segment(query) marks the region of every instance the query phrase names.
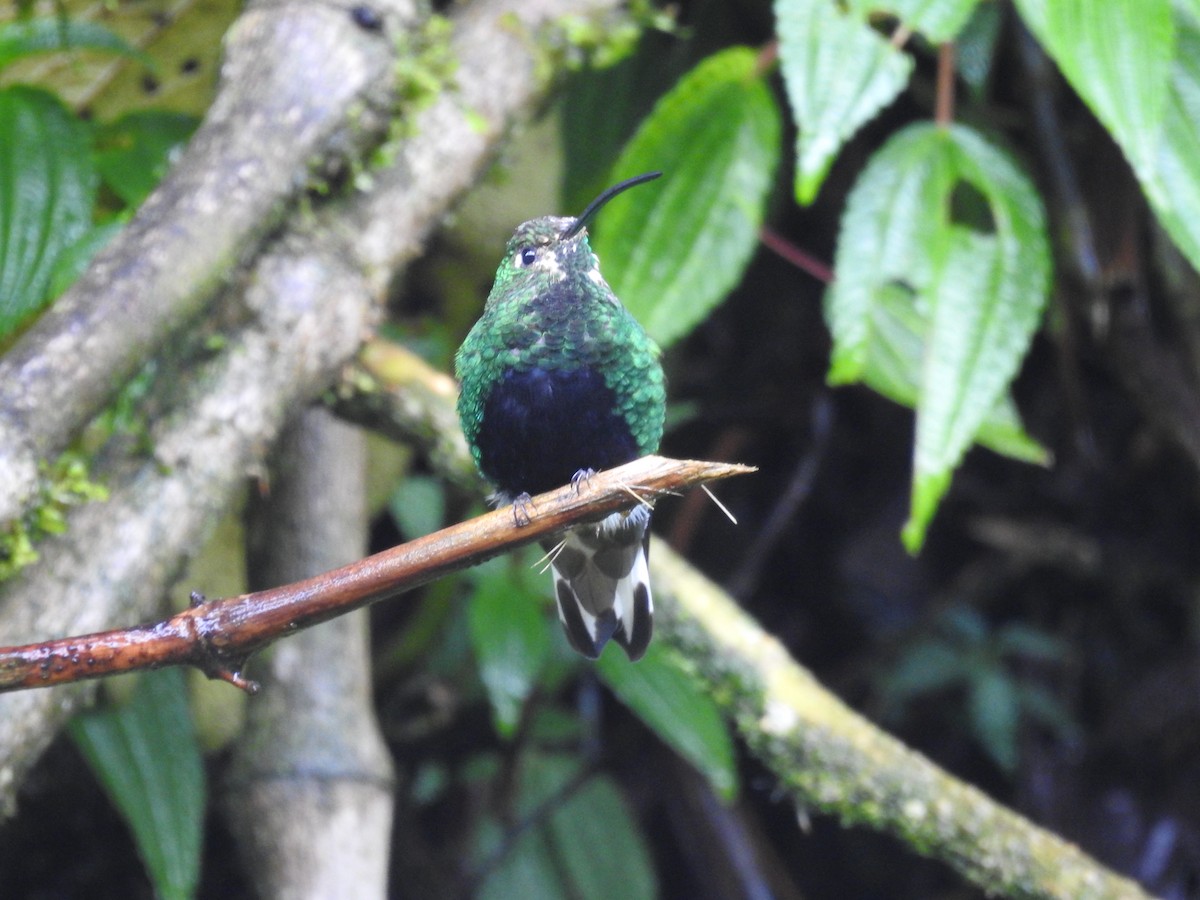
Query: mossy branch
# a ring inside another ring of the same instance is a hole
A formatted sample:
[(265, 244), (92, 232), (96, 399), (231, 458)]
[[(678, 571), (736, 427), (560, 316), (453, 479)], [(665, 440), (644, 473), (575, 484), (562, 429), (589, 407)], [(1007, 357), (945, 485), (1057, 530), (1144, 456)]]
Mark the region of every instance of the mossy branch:
[(814, 809), (837, 816), (844, 824), (867, 826), (896, 836), (919, 853), (945, 861), (990, 895), (1065, 900), (1131, 900), (1148, 897), (1137, 884), (1110, 871), (1073, 845), (987, 797), (982, 791), (952, 776), (851, 709), (794, 660), (780, 642), (762, 629), (731, 597), (668, 548), (659, 547), (650, 555), (659, 638), (680, 652), (693, 676), (720, 702), (753, 753), (773, 773), (800, 809)]
[[(949, 774), (857, 713), (822, 685), (724, 591), (659, 542), (649, 555), (656, 607), (656, 638), (679, 651), (693, 677), (718, 701), (758, 760), (772, 772), (800, 810), (815, 809), (836, 816), (847, 825), (864, 825), (895, 836), (917, 852), (944, 861), (990, 894), (1048, 900), (1135, 900), (1149, 896), (1137, 884), (1112, 872), (1070, 843), (987, 797), (983, 792)], [(389, 433), (417, 438), (427, 423), (452, 414), (452, 401), (439, 390), (441, 376), (416, 363), (404, 365), (398, 357), (411, 353), (393, 345), (386, 354), (379, 348), (360, 363), (371, 373), (371, 409), (386, 420)], [(464, 461), (431, 454), (430, 461), (452, 477)], [(415, 414), (414, 397), (434, 405)], [(412, 381), (429, 380), (423, 388)]]

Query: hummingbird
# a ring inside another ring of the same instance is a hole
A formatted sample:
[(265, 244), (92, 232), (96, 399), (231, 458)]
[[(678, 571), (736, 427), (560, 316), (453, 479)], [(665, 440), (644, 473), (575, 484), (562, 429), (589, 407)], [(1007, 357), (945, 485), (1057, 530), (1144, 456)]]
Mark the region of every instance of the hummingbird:
[[(545, 216), (521, 223), (509, 239), (483, 312), (456, 355), (456, 372), (461, 388), (457, 406), (462, 428), (479, 470), (496, 489), (496, 504), (513, 503), (516, 519), (531, 496), (569, 483), (579, 486), (591, 475), (657, 451), (663, 431), (666, 387), (658, 347), (618, 299), (603, 277), (588, 241), (587, 224), (613, 196), (662, 174), (654, 171), (620, 182), (601, 193), (577, 218)], [(611, 638), (635, 661), (643, 655), (651, 639), (653, 607), (648, 575), (649, 507), (642, 504), (632, 510), (612, 514), (599, 523), (576, 527), (559, 542), (543, 542), (551, 563), (557, 611), (570, 644), (584, 656), (595, 660)]]

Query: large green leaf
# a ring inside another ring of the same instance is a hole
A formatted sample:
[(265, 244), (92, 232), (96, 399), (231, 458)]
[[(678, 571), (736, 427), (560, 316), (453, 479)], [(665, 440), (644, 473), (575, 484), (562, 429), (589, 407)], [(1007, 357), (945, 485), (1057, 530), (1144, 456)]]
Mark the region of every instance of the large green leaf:
[(813, 201), (839, 149), (854, 132), (896, 97), (908, 82), (913, 64), (909, 56), (894, 47), (868, 25), (864, 17), (844, 13), (830, 0), (776, 0), (774, 5), (783, 78), (798, 130), (796, 140), (795, 196), (804, 205)]
[(126, 702), (114, 710), (86, 713), (72, 720), (70, 734), (131, 829), (159, 897), (168, 900), (193, 897), (198, 883), (206, 791), (204, 770), (188, 708), (183, 672), (174, 669), (140, 675), (137, 688)]
[[(870, 338), (866, 366), (861, 375), (847, 380), (862, 380), (880, 394), (898, 403), (915, 409), (918, 404), (925, 340), (930, 328), (927, 307), (916, 303), (910, 292), (897, 285), (888, 285), (877, 292), (874, 305), (870, 309)], [(1033, 463), (1046, 463), (1047, 451), (1025, 432), (1010, 396), (1005, 392), (981, 425), (974, 439), (981, 445), (1001, 454)]]
[(1162, 198), (1151, 197), (1151, 205), (1164, 227), (1195, 268), (1200, 270), (1200, 217), (1196, 212), (1200, 207), (1200, 34), (1194, 20), (1182, 20), (1178, 35), (1176, 57), (1173, 64), (1164, 121), (1164, 139), (1159, 149), (1158, 163), (1155, 176), (1163, 185)]
[(737, 793), (737, 779), (732, 740), (727, 726), (714, 700), (697, 686), (695, 679), (688, 677), (661, 644), (654, 643), (639, 663), (632, 664), (622, 655), (611, 652), (603, 655), (597, 664), (597, 672), (615, 694), (665, 742), (706, 776), (716, 792), (727, 800)]
[(571, 74), (559, 102), (559, 122), (563, 148), (563, 209), (579, 212), (608, 186), (612, 164), (658, 97), (673, 85), (682, 71), (678, 63), (664, 65), (661, 35), (646, 34), (633, 55), (606, 69), (590, 68)]
[(756, 248), (766, 200), (777, 163), (780, 128), (779, 112), (752, 50), (735, 46), (707, 58), (683, 78), (656, 106), (626, 147), (616, 165), (613, 180), (648, 170), (663, 169), (664, 179), (615, 197), (597, 219), (593, 244), (607, 278), (622, 301), (660, 345), (666, 346), (688, 333), (737, 283)]
[(45, 17), (9, 22), (0, 25), (0, 67), (25, 56), (41, 53), (79, 49), (100, 50), (136, 59), (147, 65), (154, 65), (150, 59), (108, 28), (96, 22), (64, 17)]
[(503, 560), (485, 566), (479, 578), (469, 611), (470, 637), (482, 680), (491, 703), (497, 731), (504, 737), (511, 736), (517, 726), (523, 704), (535, 686), (550, 649), (548, 626), (539, 598), (524, 590), (518, 580), (510, 578)]
[(10, 333), (43, 305), (56, 258), (63, 249), (75, 243), (88, 228), (96, 190), (96, 176), (91, 157), (88, 129), (51, 94), (32, 88), (18, 86), (0, 90), (0, 286), (0, 337)]
[(1171, 63), (1175, 57), (1175, 29), (1169, 0), (1016, 0), (1021, 15), (1078, 94), (1084, 99), (1121, 147), (1140, 179), (1143, 189), (1154, 205), (1173, 205), (1158, 172), (1158, 160), (1168, 99)]
[(945, 129), (923, 124), (900, 131), (876, 154), (849, 196), (837, 252), (835, 281), (826, 297), (826, 313), (835, 342), (829, 380), (835, 384), (860, 381), (901, 402), (915, 402), (917, 413), (912, 507), (905, 542), (915, 553), (963, 452), (976, 440), (1021, 459), (1039, 461), (1045, 454), (1022, 432), (1006, 393), (1038, 325), (1049, 285), (1049, 249), (1038, 193), (1007, 156), (964, 125)]
[[(537, 898), (571, 897), (583, 900), (606, 900), (618, 894), (624, 900), (649, 900), (657, 896), (656, 879), (642, 830), (629, 811), (615, 784), (607, 776), (597, 775), (575, 784), (581, 764), (573, 757), (527, 753), (522, 756), (516, 809), (518, 820), (527, 819), (537, 825), (522, 832), (487, 876), (476, 895), (484, 900), (524, 897)], [(485, 818), (476, 838), (476, 859), (487, 859), (503, 847), (505, 830), (496, 819)]]

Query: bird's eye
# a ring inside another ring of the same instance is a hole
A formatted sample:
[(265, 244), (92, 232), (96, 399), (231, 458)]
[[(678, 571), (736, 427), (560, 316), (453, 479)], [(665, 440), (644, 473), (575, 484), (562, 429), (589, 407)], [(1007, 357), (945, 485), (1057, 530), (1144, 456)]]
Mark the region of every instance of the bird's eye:
[(531, 247), (525, 247), (518, 251), (517, 258), (517, 266), (524, 267), (532, 265), (537, 256), (537, 252), (535, 248)]

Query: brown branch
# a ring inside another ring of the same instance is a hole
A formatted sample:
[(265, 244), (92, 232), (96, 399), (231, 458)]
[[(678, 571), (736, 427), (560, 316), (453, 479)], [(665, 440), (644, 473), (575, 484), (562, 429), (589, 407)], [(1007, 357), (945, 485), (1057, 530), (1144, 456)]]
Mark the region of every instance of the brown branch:
[(955, 62), (955, 44), (947, 42), (939, 45), (936, 90), (935, 123), (944, 128), (954, 123), (955, 82), (956, 67)]
[(652, 455), (593, 477), (580, 489), (568, 486), (535, 497), (528, 506), (529, 522), (517, 526), (512, 508), (497, 510), (318, 576), (268, 590), (209, 601), (194, 593), (191, 607), (159, 623), (0, 649), (0, 692), (57, 685), (129, 671), (175, 665), (194, 665), (213, 678), (221, 678), (252, 692), (257, 687), (239, 674), (248, 656), (284, 636), (405, 591), (576, 524), (592, 521), (645, 500), (705, 482), (754, 470), (737, 464), (674, 460)]

